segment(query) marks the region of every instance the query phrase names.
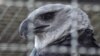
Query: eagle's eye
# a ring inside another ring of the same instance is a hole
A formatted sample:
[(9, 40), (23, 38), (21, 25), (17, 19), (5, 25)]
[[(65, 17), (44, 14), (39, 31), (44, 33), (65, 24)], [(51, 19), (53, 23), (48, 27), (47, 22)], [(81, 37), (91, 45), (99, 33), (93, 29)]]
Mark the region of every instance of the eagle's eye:
[(39, 15), (40, 18), (39, 19), (43, 21), (47, 22), (51, 21), (50, 22), (55, 19), (54, 18), (54, 17), (56, 13), (56, 11), (52, 11), (54, 12), (49, 12)]

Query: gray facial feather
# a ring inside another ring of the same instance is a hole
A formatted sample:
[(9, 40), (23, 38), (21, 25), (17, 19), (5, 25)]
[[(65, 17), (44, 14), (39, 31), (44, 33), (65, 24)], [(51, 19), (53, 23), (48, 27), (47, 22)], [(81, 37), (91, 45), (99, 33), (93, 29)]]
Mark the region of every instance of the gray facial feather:
[[(33, 33), (35, 37), (35, 45), (34, 45), (36, 49), (40, 49), (45, 47), (50, 43), (51, 43), (59, 38), (61, 38), (63, 36), (69, 34), (72, 29), (70, 27), (74, 26), (74, 22), (76, 22), (79, 24), (75, 27), (77, 27), (77, 30), (86, 28), (93, 29), (93, 27), (92, 27), (89, 19), (86, 13), (82, 11), (82, 10), (78, 8), (74, 8), (74, 7), (70, 5), (56, 4), (50, 4), (43, 6), (35, 10), (31, 13), (28, 15), (27, 19), (33, 23), (32, 27), (33, 25), (33, 28), (34, 26), (33, 31), (37, 30), (38, 33), (37, 34)], [(27, 29), (28, 23), (30, 23), (29, 21), (27, 24), (27, 20), (23, 22), (22, 22), (20, 26), (20, 30), (18, 30), (22, 33), (21, 34), (26, 32), (27, 34)], [(55, 12), (53, 11), (57, 11), (54, 16), (54, 17), (51, 18), (51, 17), (47, 17), (46, 18), (45, 13), (49, 13), (47, 14), (50, 16), (49, 14), (51, 14), (48, 12)], [(43, 19), (48, 18), (48, 19), (47, 21), (43, 20), (41, 20), (41, 19), (45, 18)], [(52, 21), (48, 22), (46, 22), (50, 19), (54, 19)], [(45, 17), (40, 17), (41, 14), (45, 14), (43, 15)], [(43, 27), (47, 25), (48, 25), (50, 26), (47, 27)], [(38, 28), (37, 26), (38, 24)]]

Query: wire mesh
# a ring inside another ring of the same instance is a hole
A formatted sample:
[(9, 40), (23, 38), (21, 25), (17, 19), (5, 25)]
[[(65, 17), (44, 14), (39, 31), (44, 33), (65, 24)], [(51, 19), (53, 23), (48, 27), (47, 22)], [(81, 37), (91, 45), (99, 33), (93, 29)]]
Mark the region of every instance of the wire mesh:
[(26, 55), (27, 49), (27, 43), (26, 45), (27, 41), (28, 40), (21, 39), (18, 34), (18, 28), (21, 21), (25, 18), (26, 18), (27, 14), (28, 14), (28, 10), (26, 6), (24, 6), (20, 7), (11, 5), (12, 6), (0, 5), (0, 9), (2, 9), (2, 13), (0, 15), (0, 56), (26, 56), (27, 54)]
[[(29, 11), (28, 11), (27, 7), (23, 6), (21, 7), (11, 6), (7, 6), (3, 5), (4, 8), (2, 8), (3, 10), (1, 14), (0, 15), (0, 56), (16, 56), (14, 55), (19, 56), (28, 56), (27, 54), (29, 50), (29, 54), (30, 52), (33, 48), (33, 40), (31, 36), (29, 40), (21, 39), (18, 34), (18, 27), (21, 21), (25, 18), (26, 18)], [(95, 11), (99, 11), (98, 13), (96, 12), (91, 11), (89, 12), (92, 19), (91, 20), (94, 26), (95, 31), (96, 35), (96, 38), (99, 43), (100, 41), (99, 41), (100, 39), (100, 29), (99, 31), (100, 25), (99, 27), (100, 23), (99, 24), (100, 20), (99, 21), (100, 14), (100, 6), (99, 8), (97, 4), (98, 10), (93, 10)], [(47, 48), (43, 49), (44, 52), (63, 53), (71, 53), (71, 49), (70, 47), (66, 47), (62, 46), (61, 47), (54, 46)], [(78, 48), (77, 49), (78, 54), (83, 54), (96, 55), (100, 55), (100, 49), (93, 48), (89, 48), (82, 47)], [(0, 6), (0, 10), (1, 8), (3, 6)], [(84, 7), (83, 9), (85, 10)]]

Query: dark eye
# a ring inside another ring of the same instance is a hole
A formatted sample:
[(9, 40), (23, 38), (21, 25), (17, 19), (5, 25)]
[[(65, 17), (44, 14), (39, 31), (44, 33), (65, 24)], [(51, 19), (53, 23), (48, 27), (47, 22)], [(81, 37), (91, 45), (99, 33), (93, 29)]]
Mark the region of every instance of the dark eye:
[(39, 14), (40, 20), (45, 21), (49, 21), (53, 20), (56, 12), (47, 12), (49, 13), (45, 13), (40, 15)]

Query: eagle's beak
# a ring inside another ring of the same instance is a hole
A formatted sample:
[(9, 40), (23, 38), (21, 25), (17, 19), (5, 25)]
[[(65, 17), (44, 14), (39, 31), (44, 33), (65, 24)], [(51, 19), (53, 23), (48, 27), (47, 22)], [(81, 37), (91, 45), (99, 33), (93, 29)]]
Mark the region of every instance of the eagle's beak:
[(25, 21), (22, 21), (19, 27), (19, 34), (21, 37), (26, 39), (28, 31), (28, 20), (23, 20)]

